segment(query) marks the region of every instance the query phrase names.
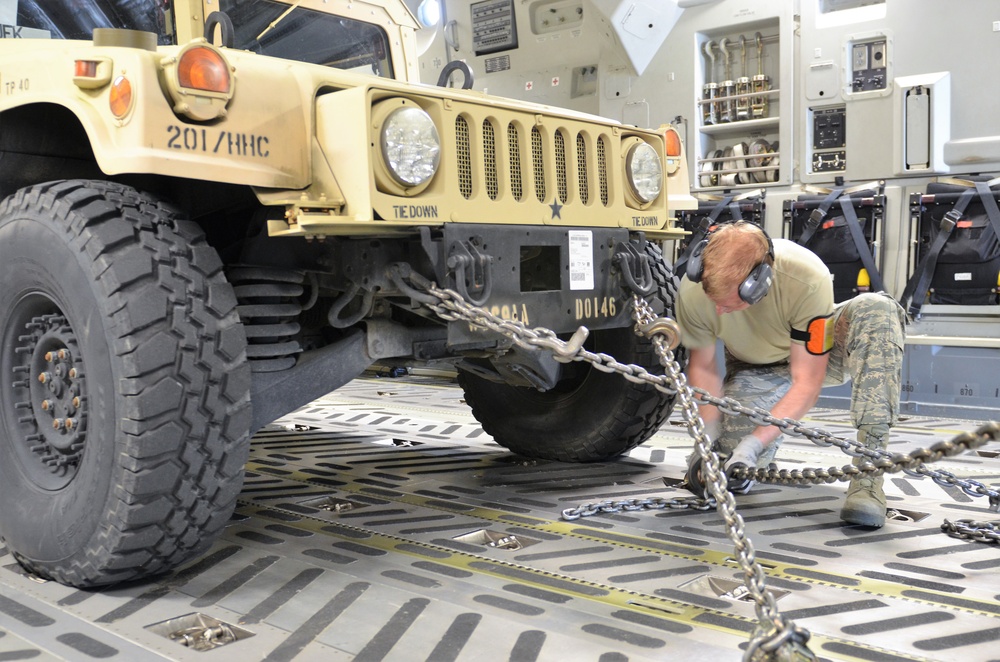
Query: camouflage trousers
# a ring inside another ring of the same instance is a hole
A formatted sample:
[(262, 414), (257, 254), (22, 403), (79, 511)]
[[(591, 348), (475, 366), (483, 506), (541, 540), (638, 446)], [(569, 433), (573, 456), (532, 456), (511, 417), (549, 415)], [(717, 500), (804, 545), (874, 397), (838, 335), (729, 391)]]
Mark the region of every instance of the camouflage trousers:
[[(854, 427), (881, 425), (891, 426), (896, 423), (899, 409), (905, 318), (904, 310), (886, 293), (863, 293), (838, 305), (833, 315), (834, 345), (830, 354), (824, 386), (832, 386), (852, 381), (851, 402), (851, 422)], [(746, 364), (731, 357), (727, 354), (724, 394), (747, 406), (769, 410), (787, 393), (791, 385), (790, 367), (787, 362), (762, 366)], [(720, 449), (727, 455), (747, 435), (757, 427), (748, 417), (723, 414), (718, 442)], [(758, 460), (758, 467), (765, 467), (772, 462), (784, 435), (780, 435)]]

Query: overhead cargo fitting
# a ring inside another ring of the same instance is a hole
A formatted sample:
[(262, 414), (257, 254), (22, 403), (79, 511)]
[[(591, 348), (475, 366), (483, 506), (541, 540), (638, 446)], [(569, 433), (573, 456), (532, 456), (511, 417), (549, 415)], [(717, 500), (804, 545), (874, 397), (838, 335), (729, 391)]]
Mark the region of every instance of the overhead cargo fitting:
[(603, 21), (613, 32), (616, 44), (637, 76), (643, 74), (684, 11), (675, 0), (586, 0), (592, 4)]

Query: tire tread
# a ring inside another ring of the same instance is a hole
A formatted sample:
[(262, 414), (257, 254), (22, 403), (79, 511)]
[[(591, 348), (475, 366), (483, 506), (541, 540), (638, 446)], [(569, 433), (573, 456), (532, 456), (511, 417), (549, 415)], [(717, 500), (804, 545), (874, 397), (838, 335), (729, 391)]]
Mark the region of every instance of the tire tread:
[(82, 549), (57, 563), (38, 562), (13, 552), (30, 571), (73, 586), (88, 587), (130, 580), (167, 571), (202, 553), (221, 532), (234, 509), (249, 448), (250, 378), (245, 349), (246, 343), (235, 308), (235, 298), (222, 273), (222, 264), (197, 224), (184, 220), (166, 204), (124, 185), (103, 181), (72, 180), (44, 184), (21, 190), (0, 205), (0, 216), (23, 211), (46, 212), (63, 223), (68, 242), (89, 256), (104, 315), (110, 321), (111, 360), (120, 383), (106, 386), (118, 390), (123, 407), (117, 435), (121, 459), (115, 473), (120, 479), (110, 489), (103, 526)]

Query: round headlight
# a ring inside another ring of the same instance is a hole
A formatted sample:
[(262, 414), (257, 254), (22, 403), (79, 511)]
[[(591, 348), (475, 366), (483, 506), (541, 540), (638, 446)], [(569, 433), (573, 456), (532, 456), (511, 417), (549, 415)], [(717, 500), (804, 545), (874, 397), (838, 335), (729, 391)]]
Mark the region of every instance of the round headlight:
[(659, 157), (654, 148), (647, 143), (643, 142), (632, 146), (627, 153), (626, 162), (626, 172), (629, 182), (636, 197), (643, 203), (649, 203), (656, 199), (662, 189), (662, 165)]
[(437, 130), (432, 119), (424, 110), (411, 106), (393, 110), (383, 123), (381, 137), (381, 148), (384, 161), (394, 179), (403, 186), (420, 186), (432, 178), (438, 167), (440, 155), (440, 142)]

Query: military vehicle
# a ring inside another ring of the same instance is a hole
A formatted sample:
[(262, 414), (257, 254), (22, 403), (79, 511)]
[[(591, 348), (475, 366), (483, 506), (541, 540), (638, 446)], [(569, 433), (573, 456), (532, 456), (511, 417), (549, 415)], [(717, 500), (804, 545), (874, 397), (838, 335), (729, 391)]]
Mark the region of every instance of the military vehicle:
[(0, 3), (5, 39), (0, 40), (0, 374), (0, 535), (17, 560), (36, 575), (86, 588), (164, 572), (204, 552), (225, 527), (240, 491), (251, 434), (352, 379), (378, 361), (399, 365), (439, 363), (456, 368), (469, 405), (495, 441), (523, 456), (586, 462), (614, 457), (645, 441), (668, 416), (674, 397), (578, 362), (566, 364), (490, 325), (432, 308), (448, 296), (521, 327), (542, 327), (565, 339), (583, 324), (592, 331), (585, 347), (656, 370), (650, 340), (633, 333), (632, 297), (640, 292), (659, 314), (670, 314), (676, 286), (655, 242), (677, 236), (670, 210), (693, 206), (680, 136), (672, 126), (646, 131), (603, 118), (495, 97), (469, 90), (418, 84), (415, 33), (419, 26), (402, 0), (108, 0)]

